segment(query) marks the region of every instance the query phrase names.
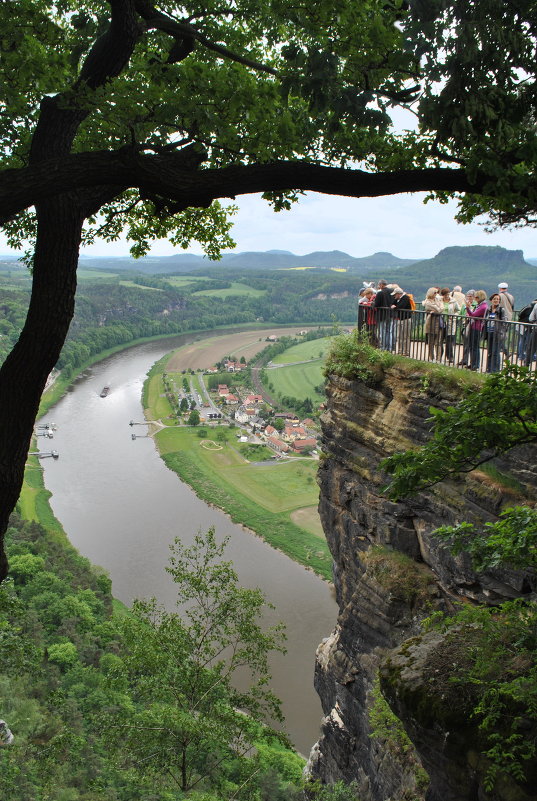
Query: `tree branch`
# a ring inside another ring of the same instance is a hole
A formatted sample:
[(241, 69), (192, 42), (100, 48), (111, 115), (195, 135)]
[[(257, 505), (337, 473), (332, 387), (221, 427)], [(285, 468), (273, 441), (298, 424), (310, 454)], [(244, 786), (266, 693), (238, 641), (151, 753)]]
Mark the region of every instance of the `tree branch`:
[(158, 197), (175, 204), (175, 212), (194, 206), (206, 207), (216, 198), (233, 198), (238, 195), (274, 191), (299, 190), (351, 197), (375, 197), (409, 192), (438, 191), (479, 193), (487, 178), (479, 175), (472, 185), (463, 169), (438, 167), (374, 173), (302, 162), (279, 161), (263, 164), (238, 165), (221, 168), (197, 169), (195, 163), (204, 156), (193, 146), (179, 151), (148, 155), (128, 150), (72, 154), (20, 169), (0, 171), (0, 224), (10, 219), (20, 211), (63, 192), (102, 186), (108, 196), (118, 194), (130, 188), (137, 188), (144, 196)]

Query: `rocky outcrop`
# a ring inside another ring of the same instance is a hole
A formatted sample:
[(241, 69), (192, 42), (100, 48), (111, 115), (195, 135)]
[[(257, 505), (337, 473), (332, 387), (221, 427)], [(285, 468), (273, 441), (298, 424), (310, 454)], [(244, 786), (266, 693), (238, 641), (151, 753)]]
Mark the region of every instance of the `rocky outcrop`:
[[(409, 744), (399, 747), (404, 732), (392, 732), (393, 725), (377, 726), (379, 697), (374, 688), (379, 666), (396, 647), (418, 634), (420, 621), (434, 609), (450, 610), (457, 598), (489, 604), (535, 592), (533, 574), (502, 570), (476, 576), (466, 555), (452, 557), (430, 534), (436, 527), (464, 520), (479, 521), (495, 520), (502, 507), (537, 497), (537, 477), (534, 447), (518, 448), (497, 464), (496, 474), (476, 471), (464, 481), (447, 481), (404, 502), (391, 502), (381, 493), (387, 479), (379, 467), (380, 460), (396, 451), (425, 443), (429, 435), (429, 407), (453, 405), (461, 396), (461, 388), (444, 382), (442, 374), (396, 365), (380, 372), (374, 382), (354, 381), (334, 375), (329, 379), (327, 412), (323, 415), (323, 459), (319, 471), (321, 520), (334, 560), (334, 578), (340, 613), (335, 631), (318, 649), (315, 683), (325, 712), (321, 738), (313, 750), (308, 767), (311, 776), (324, 782), (357, 781), (360, 801), (380, 801), (424, 798), (426, 791), (418, 753)], [(447, 763), (439, 742), (437, 760), (429, 754), (425, 762), (430, 775), (434, 763), (442, 773)]]

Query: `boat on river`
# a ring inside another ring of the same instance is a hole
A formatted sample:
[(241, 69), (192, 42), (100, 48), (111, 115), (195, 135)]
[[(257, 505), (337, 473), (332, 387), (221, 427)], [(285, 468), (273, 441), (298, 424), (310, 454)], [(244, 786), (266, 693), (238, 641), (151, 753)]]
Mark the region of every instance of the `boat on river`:
[(102, 390), (99, 397), (104, 398), (109, 394), (110, 390), (110, 385), (105, 385)]

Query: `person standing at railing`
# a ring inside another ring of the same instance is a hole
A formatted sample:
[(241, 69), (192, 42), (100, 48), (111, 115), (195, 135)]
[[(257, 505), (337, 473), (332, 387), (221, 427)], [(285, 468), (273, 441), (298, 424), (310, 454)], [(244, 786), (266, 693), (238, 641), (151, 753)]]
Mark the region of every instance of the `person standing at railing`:
[(471, 309), (471, 305), (467, 300), (466, 307), (466, 314), (470, 317), (469, 344), (470, 370), (474, 371), (479, 370), (480, 364), (480, 342), (484, 325), (484, 317), (488, 307), (486, 300), (486, 294), (484, 290), (478, 290), (475, 295), (475, 299), (477, 303), (475, 309)]
[(373, 303), (376, 313), (378, 331), (379, 347), (384, 350), (393, 350), (392, 314), (391, 305), (392, 304), (391, 291), (388, 287), (385, 280), (378, 281), (378, 290)]
[(472, 289), (469, 289), (464, 298), (462, 307), (459, 313), (460, 317), (465, 318), (459, 322), (462, 334), (462, 339), (463, 351), (461, 360), (458, 362), (458, 366), (463, 367), (468, 366), (469, 358), (469, 347), (470, 321), (466, 313), (467, 302), (469, 303), (471, 308), (474, 309), (477, 305), (475, 298), (476, 291)]
[(426, 315), (425, 330), (428, 346), (429, 360), (433, 362), (440, 362), (442, 357), (442, 351), (443, 347), (442, 342), (443, 331), (441, 323), (443, 322), (443, 305), (441, 301), (437, 296), (437, 287), (431, 287), (427, 292), (423, 304)]
[[(499, 282), (498, 287), (500, 298), (500, 306), (504, 309), (505, 319), (508, 322), (512, 320), (515, 306), (514, 296), (508, 292), (508, 284), (505, 282)], [(501, 348), (504, 354), (505, 358), (509, 358), (510, 353), (516, 349), (512, 345), (511, 338), (515, 331), (514, 326), (508, 326), (508, 331), (504, 331), (504, 338), (501, 344)]]
[(531, 337), (532, 329), (528, 324), (530, 315), (537, 302), (537, 298), (536, 298), (521, 309), (518, 315), (518, 323), (524, 323), (524, 325), (517, 325), (518, 333), (518, 343), (517, 354), (520, 361), (525, 361), (528, 344)]
[(376, 311), (373, 306), (376, 292), (371, 288), (366, 288), (359, 303), (359, 320), (361, 320), (360, 330), (366, 332), (368, 340), (373, 347), (377, 347), (378, 343), (376, 333)]
[(410, 298), (400, 287), (395, 287), (391, 293), (394, 300), (391, 307), (394, 312), (397, 322), (397, 349), (398, 353), (404, 356), (410, 356), (411, 329), (412, 317), (412, 306)]
[(528, 337), (528, 342), (526, 350), (525, 366), (529, 368), (532, 364), (534, 355), (537, 349), (537, 302), (533, 308), (528, 321), (531, 324), (530, 333)]
[(486, 370), (489, 374), (501, 371), (501, 355), (500, 350), (504, 341), (505, 333), (505, 325), (501, 324), (506, 320), (505, 308), (501, 306), (500, 293), (494, 293), (489, 297), (490, 304), (485, 313), (484, 337), (487, 342), (487, 365)]
[(445, 287), (439, 291), (443, 307), (443, 319), (444, 323), (443, 330), (446, 346), (446, 358), (449, 363), (454, 363), (455, 345), (455, 340), (457, 328), (457, 315), (460, 310), (460, 305), (451, 294), (449, 288)]
[(458, 303), (460, 308), (464, 307), (465, 301), (465, 296), (460, 285), (456, 285), (453, 289), (451, 296)]

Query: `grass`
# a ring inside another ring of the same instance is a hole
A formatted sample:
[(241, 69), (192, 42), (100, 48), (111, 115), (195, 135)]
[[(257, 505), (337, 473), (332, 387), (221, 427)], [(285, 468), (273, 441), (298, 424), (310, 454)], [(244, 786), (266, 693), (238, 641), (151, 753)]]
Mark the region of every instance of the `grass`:
[(244, 296), (259, 297), (265, 295), (265, 290), (259, 290), (242, 283), (232, 282), (230, 288), (220, 289), (211, 289), (201, 290), (195, 294), (201, 296), (207, 296), (225, 298), (229, 296)]
[(334, 337), (325, 337), (323, 338), (307, 341), (292, 346), (282, 353), (277, 355), (273, 360), (272, 364), (288, 364), (313, 359), (322, 359), (326, 353)]
[(150, 420), (164, 420), (170, 416), (173, 411), (169, 402), (163, 392), (161, 373), (154, 373), (146, 380), (147, 393), (145, 397), (147, 408), (151, 410), (148, 416)]
[(105, 280), (109, 281), (118, 277), (119, 273), (103, 272), (86, 268), (81, 268), (79, 267), (77, 271), (77, 276), (78, 280)]
[(266, 370), (266, 379), (274, 387), (273, 391), (267, 388), (270, 394), (293, 397), (299, 400), (311, 399), (313, 404), (317, 405), (324, 401), (325, 397), (316, 391), (315, 387), (324, 384), (323, 369), (323, 364), (320, 359), (315, 362)]
[(166, 276), (162, 279), (173, 286), (183, 288), (201, 281), (207, 283), (213, 280), (205, 276)]
[[(23, 484), (17, 505), (17, 510), (23, 519), (38, 522), (49, 531), (59, 535), (66, 540), (66, 536), (61, 524), (54, 515), (49, 503), (51, 492), (45, 488), (43, 472), (37, 456), (29, 456), (27, 462)], [(35, 437), (32, 443), (31, 450), (37, 449)]]
[(233, 521), (247, 526), (264, 538), (268, 543), (282, 551), (296, 561), (310, 568), (327, 580), (331, 580), (331, 558), (324, 538), (320, 536), (319, 527), (312, 526), (313, 512), (308, 515), (304, 526), (292, 520), (292, 515), (302, 508), (315, 508), (318, 500), (318, 488), (315, 481), (317, 463), (312, 461), (270, 463), (265, 465), (249, 464), (240, 452), (241, 443), (237, 443), (236, 430), (223, 427), (208, 429), (204, 427), (204, 438), (213, 439), (223, 446), (222, 450), (209, 450), (202, 447), (202, 440), (196, 430), (184, 428), (163, 429), (155, 437), (161, 455), (168, 467), (193, 488), (202, 499), (221, 508), (230, 515)]
[(163, 290), (157, 287), (152, 287), (139, 284), (131, 280), (120, 280), (119, 285), (128, 287), (132, 287), (137, 289), (153, 291), (162, 292)]

